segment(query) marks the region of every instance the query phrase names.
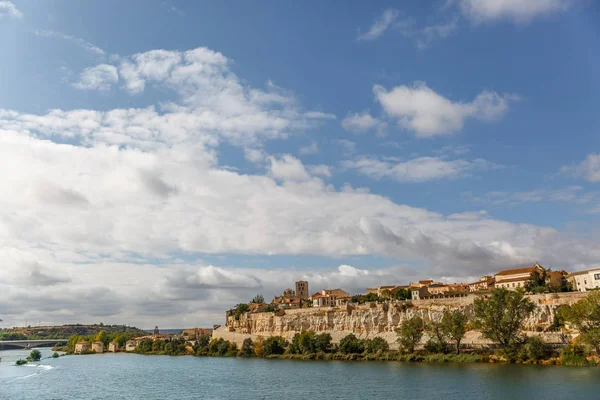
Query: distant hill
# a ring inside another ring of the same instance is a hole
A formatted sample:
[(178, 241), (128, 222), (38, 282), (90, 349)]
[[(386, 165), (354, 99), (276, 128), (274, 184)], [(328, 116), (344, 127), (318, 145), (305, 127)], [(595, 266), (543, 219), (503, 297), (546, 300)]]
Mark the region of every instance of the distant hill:
[(124, 333), (141, 336), (147, 333), (140, 329), (123, 325), (105, 325), (101, 324), (87, 325), (76, 324), (72, 325), (52, 326), (19, 327), (0, 329), (0, 340), (22, 340), (27, 339), (31, 340), (38, 339), (53, 339), (68, 338), (72, 335), (76, 334), (81, 336), (94, 335), (103, 330), (108, 334), (115, 333)]

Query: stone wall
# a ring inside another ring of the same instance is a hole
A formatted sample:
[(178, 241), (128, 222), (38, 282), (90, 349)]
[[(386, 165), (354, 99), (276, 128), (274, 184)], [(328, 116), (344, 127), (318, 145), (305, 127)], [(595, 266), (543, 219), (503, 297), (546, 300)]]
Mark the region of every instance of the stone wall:
[[(348, 334), (352, 333), (361, 338), (371, 338), (379, 336), (387, 340), (392, 348), (396, 348), (396, 337), (395, 330), (406, 320), (418, 315), (426, 321), (436, 321), (442, 318), (444, 310), (459, 308), (469, 315), (473, 315), (473, 302), (476, 296), (472, 295), (464, 297), (391, 302), (385, 303), (372, 303), (339, 307), (292, 309), (273, 313), (245, 313), (237, 321), (232, 317), (227, 317), (226, 324), (213, 332), (213, 337), (228, 340), (240, 345), (246, 337), (250, 337), (254, 340), (260, 336), (267, 337), (276, 335), (291, 339), (295, 333), (305, 330), (311, 330), (318, 333), (331, 333), (334, 344)], [(537, 326), (544, 328), (552, 324), (556, 308), (563, 304), (572, 304), (588, 294), (576, 292), (571, 293), (532, 295), (528, 296), (537, 306), (533, 314), (525, 323), (525, 330), (534, 331)], [(480, 337), (479, 332), (471, 331), (466, 337), (464, 343), (475, 346), (482, 346), (490, 343)], [(549, 333), (543, 336), (547, 342), (558, 343), (566, 339), (561, 334)]]

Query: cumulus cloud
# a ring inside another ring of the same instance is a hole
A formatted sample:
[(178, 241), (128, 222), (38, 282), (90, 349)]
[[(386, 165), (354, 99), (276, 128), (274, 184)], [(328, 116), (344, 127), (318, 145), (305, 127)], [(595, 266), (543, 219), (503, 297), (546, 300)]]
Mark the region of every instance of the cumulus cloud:
[(477, 23), (490, 20), (509, 19), (519, 22), (527, 21), (537, 16), (550, 13), (564, 10), (577, 2), (574, 0), (529, 0), (525, 1), (517, 0), (458, 0), (459, 6), (464, 15)]
[(466, 119), (473, 118), (485, 121), (493, 121), (503, 116), (508, 110), (509, 102), (518, 98), (514, 95), (499, 95), (498, 93), (486, 90), (477, 95), (473, 101), (466, 103), (453, 101), (439, 94), (420, 81), (410, 86), (404, 85), (395, 87), (389, 91), (379, 85), (375, 85), (373, 90), (377, 100), (390, 117), (396, 119), (399, 125), (404, 128), (415, 132), (417, 137), (428, 137), (451, 134), (461, 130)]
[(23, 17), (23, 15), (16, 7), (11, 1), (3, 0), (4, 1), (0, 1), (0, 18), (1, 20), (4, 16), (8, 16), (10, 18), (14, 18), (19, 19)]
[(47, 30), (38, 30), (34, 33), (38, 36), (50, 38), (57, 38), (63, 40), (69, 41), (83, 49), (96, 55), (101, 56), (105, 56), (105, 51), (99, 47), (83, 39), (79, 38), (59, 32)]
[[(363, 256), (382, 256), (428, 266), (428, 276), (474, 276), (534, 260), (562, 267), (591, 265), (600, 255), (597, 237), (576, 238), (547, 227), (502, 221), (486, 214), (447, 215), (399, 203), (365, 189), (344, 185), (339, 189), (319, 178), (332, 173), (327, 165), (307, 165), (289, 154), (270, 156), (263, 151), (265, 142), (313, 126), (305, 111), (291, 95), (270, 85), (263, 89), (252, 88), (230, 70), (226, 57), (208, 49), (169, 53), (154, 53), (122, 59), (131, 64), (131, 75), (122, 83), (142, 95), (153, 83), (173, 90), (173, 102), (141, 108), (53, 110), (39, 114), (0, 109), (0, 193), (11, 193), (0, 198), (0, 312), (8, 322), (29, 318), (58, 323), (115, 322), (154, 326), (157, 319), (170, 326), (194, 326), (222, 322), (224, 310), (257, 294), (274, 295), (300, 278), (308, 280), (312, 288), (343, 287), (352, 292), (387, 282), (404, 282), (425, 272), (402, 267), (383, 270), (355, 265), (351, 268), (266, 268), (254, 269), (203, 262), (202, 254), (215, 258), (230, 254), (246, 256), (288, 255), (354, 259)], [(422, 161), (393, 173), (402, 179), (426, 179), (436, 175), (421, 165), (438, 165), (439, 170), (469, 173), (478, 168), (475, 159), (464, 164), (443, 158)], [(226, 141), (258, 152), (244, 152), (254, 161), (264, 160), (266, 172), (232, 171), (219, 158), (219, 145)], [(338, 141), (349, 151), (355, 147), (352, 141)], [(401, 161), (382, 160), (393, 170)], [(33, 293), (27, 279), (38, 286)], [(350, 265), (345, 259), (334, 264)]]
[(358, 133), (362, 133), (374, 130), (379, 134), (384, 133), (387, 127), (387, 123), (376, 118), (372, 117), (368, 111), (365, 111), (361, 113), (357, 113), (349, 114), (342, 122), (342, 127), (346, 130), (350, 132)]
[(352, 276), (352, 277), (368, 275), (370, 271), (366, 270), (360, 269), (353, 267), (349, 265), (341, 265), (337, 268), (341, 276)]
[(586, 180), (590, 182), (600, 182), (600, 154), (589, 154), (586, 159), (579, 163), (568, 166), (562, 167), (559, 172), (565, 174), (576, 176)]
[(313, 141), (310, 145), (306, 146), (300, 148), (299, 153), (302, 155), (309, 155), (316, 154), (319, 152), (319, 148), (317, 143)]
[(73, 84), (74, 87), (81, 90), (93, 90), (106, 91), (111, 89), (112, 85), (116, 84), (119, 78), (118, 75), (117, 68), (111, 65), (101, 64), (93, 67), (87, 68), (80, 73), (79, 81)]
[(378, 38), (383, 35), (388, 28), (390, 28), (399, 15), (398, 11), (394, 9), (386, 9), (380, 17), (376, 19), (372, 25), (367, 32), (363, 33), (359, 33), (357, 40), (373, 40)]
[(372, 157), (361, 156), (353, 160), (348, 160), (343, 162), (343, 167), (355, 169), (361, 174), (376, 179), (390, 178), (400, 182), (421, 182), (433, 180), (464, 177), (474, 171), (481, 171), (495, 166), (493, 164), (481, 159), (470, 161), (461, 159), (453, 160), (446, 160), (440, 157), (422, 157), (400, 162), (392, 162)]

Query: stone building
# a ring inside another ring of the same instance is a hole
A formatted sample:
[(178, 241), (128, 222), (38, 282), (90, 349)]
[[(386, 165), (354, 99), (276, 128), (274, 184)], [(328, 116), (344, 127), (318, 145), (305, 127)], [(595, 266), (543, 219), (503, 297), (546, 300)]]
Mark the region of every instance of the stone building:
[(336, 302), (338, 299), (350, 297), (349, 293), (339, 288), (335, 289), (323, 289), (320, 293), (316, 293), (311, 296), (311, 299), (313, 303), (313, 307), (331, 307), (336, 306)]
[(119, 346), (117, 342), (110, 342), (108, 346), (108, 351), (112, 353), (115, 353), (119, 351)]
[(295, 282), (295, 287), (296, 289), (294, 294), (302, 300), (308, 300), (309, 296), (309, 286), (307, 281), (300, 280), (300, 281)]
[(160, 332), (158, 326), (155, 326), (153, 333), (153, 335), (158, 336), (156, 335), (160, 335)]
[(126, 343), (126, 351), (135, 351), (137, 344), (136, 340), (128, 340)]
[(92, 344), (92, 348), (91, 348), (94, 353), (103, 353), (104, 351), (104, 343), (100, 341), (97, 341)]
[(494, 277), (485, 275), (487, 276), (483, 276), (476, 282), (468, 284), (469, 288), (469, 292), (473, 292), (490, 290), (494, 288), (494, 285), (495, 281)]
[(90, 350), (90, 346), (88, 342), (80, 342), (75, 345), (74, 353), (76, 354), (80, 354), (86, 352), (87, 352)]
[(504, 288), (510, 290), (515, 290), (518, 288), (523, 288), (525, 284), (532, 276), (535, 271), (541, 273), (545, 271), (545, 268), (538, 264), (529, 267), (514, 269), (504, 270), (494, 275), (495, 281), (495, 288)]

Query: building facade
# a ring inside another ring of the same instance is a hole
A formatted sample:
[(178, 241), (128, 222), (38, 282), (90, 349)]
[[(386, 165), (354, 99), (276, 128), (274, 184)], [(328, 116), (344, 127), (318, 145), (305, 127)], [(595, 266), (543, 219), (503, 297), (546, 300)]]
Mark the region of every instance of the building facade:
[(591, 290), (600, 288), (600, 269), (595, 269), (575, 272), (567, 275), (567, 279), (571, 284), (574, 291), (578, 291), (583, 292)]
[(137, 344), (136, 340), (128, 340), (126, 343), (126, 351), (135, 351)]
[(100, 341), (97, 341), (92, 344), (92, 348), (91, 348), (94, 353), (103, 353), (104, 351), (104, 343)]
[(90, 346), (88, 342), (78, 342), (80, 343), (76, 343), (74, 351), (75, 354), (80, 354), (86, 352), (87, 352), (90, 350)]
[(300, 281), (295, 282), (295, 295), (301, 299), (302, 300), (308, 300), (309, 296), (309, 286), (307, 281), (302, 280)]
[(118, 343), (116, 342), (110, 342), (108, 346), (108, 351), (112, 353), (114, 353), (118, 352), (119, 348)]
[(532, 276), (534, 272), (542, 273), (546, 270), (541, 265), (537, 264), (530, 267), (506, 270), (501, 271), (494, 276), (496, 288), (504, 288), (510, 290), (516, 290), (519, 288), (524, 288), (525, 284)]

